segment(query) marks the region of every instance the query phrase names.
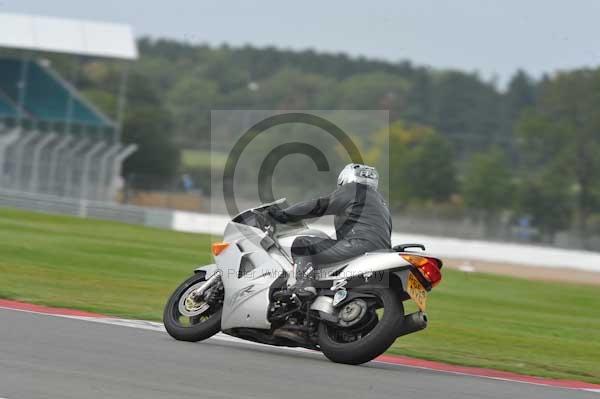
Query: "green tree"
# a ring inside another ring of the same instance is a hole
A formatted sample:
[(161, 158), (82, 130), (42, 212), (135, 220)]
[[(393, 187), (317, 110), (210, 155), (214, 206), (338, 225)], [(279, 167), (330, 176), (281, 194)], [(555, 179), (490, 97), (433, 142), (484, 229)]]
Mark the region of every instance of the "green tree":
[(453, 138), (462, 145), (456, 148), (460, 151), (458, 155), (461, 159), (468, 157), (471, 152), (487, 148), (490, 144), (500, 140), (501, 116), (501, 97), (493, 85), (481, 81), (477, 76), (455, 71), (450, 71), (436, 74), (431, 91), (432, 125), (439, 131)]
[(394, 75), (382, 73), (372, 73), (355, 75), (341, 82), (335, 92), (335, 104), (347, 109), (393, 109), (401, 107), (405, 102), (408, 84), (405, 80)]
[(209, 121), (210, 109), (214, 107), (218, 102), (219, 89), (217, 83), (211, 80), (207, 80), (196, 76), (190, 75), (176, 81), (176, 83), (167, 94), (166, 99), (168, 110), (173, 121), (173, 130), (176, 135), (175, 140), (183, 146), (196, 148), (202, 145), (206, 146), (209, 140)]
[(556, 232), (568, 228), (571, 223), (573, 215), (573, 197), (568, 178), (562, 172), (555, 170), (549, 170), (543, 174), (526, 178), (519, 184), (517, 199), (517, 208), (521, 214), (530, 216), (532, 222), (540, 231), (542, 240), (552, 243)]
[[(389, 144), (390, 148), (389, 169), (390, 203), (395, 206), (399, 206), (411, 201), (427, 201), (442, 202), (448, 200), (451, 195), (456, 192), (456, 173), (454, 164), (452, 147), (448, 141), (429, 127), (410, 125), (398, 121), (391, 124), (389, 131)], [(371, 153), (370, 160), (374, 157)]]
[(128, 143), (134, 143), (138, 144), (138, 150), (125, 161), (123, 172), (125, 176), (134, 175), (138, 177), (134, 182), (148, 187), (158, 185), (169, 180), (176, 174), (179, 164), (179, 151), (173, 144), (169, 114), (161, 103), (157, 92), (149, 81), (141, 75), (133, 74), (129, 80), (128, 101), (129, 105), (127, 110), (123, 128), (123, 142)]
[[(269, 78), (258, 82), (257, 88), (252, 95), (254, 105), (262, 107), (280, 109), (305, 109), (313, 107), (320, 107), (330, 91), (333, 81), (320, 75), (305, 73), (296, 69), (289, 68), (285, 68)], [(248, 88), (244, 87), (243, 91), (248, 92)]]
[(531, 107), (535, 104), (536, 90), (535, 82), (533, 80), (524, 70), (518, 70), (509, 82), (506, 94), (504, 98), (507, 128), (511, 129), (515, 121), (517, 121), (523, 111)]
[(587, 221), (597, 205), (596, 193), (600, 184), (600, 116), (600, 70), (580, 70), (572, 72), (560, 74), (554, 78), (545, 81), (540, 91), (540, 95), (535, 108), (524, 115), (519, 124), (518, 131), (522, 141), (522, 154), (528, 173), (548, 175), (551, 171), (564, 175), (567, 182), (575, 186), (576, 196), (576, 215), (581, 237), (587, 236)]
[(496, 148), (489, 151), (474, 155), (470, 161), (462, 183), (462, 193), (466, 205), (471, 208), (482, 212), (485, 216), (486, 221), (490, 222), (498, 212), (511, 206), (513, 201), (512, 195), (513, 189), (511, 172), (507, 165), (507, 161), (502, 151)]

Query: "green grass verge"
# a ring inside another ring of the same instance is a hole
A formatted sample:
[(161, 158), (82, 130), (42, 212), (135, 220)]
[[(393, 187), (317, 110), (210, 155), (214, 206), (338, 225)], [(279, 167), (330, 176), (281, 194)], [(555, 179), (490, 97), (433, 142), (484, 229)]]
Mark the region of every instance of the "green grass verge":
[[(167, 297), (179, 282), (190, 274), (194, 265), (210, 263), (209, 236), (186, 234), (123, 224), (33, 213), (0, 208), (0, 297), (16, 299), (35, 303), (74, 308), (126, 317), (159, 320)], [(600, 291), (599, 287), (548, 283), (492, 275), (445, 270), (443, 281), (430, 296), (429, 307), (430, 325), (427, 330), (400, 338), (389, 351), (393, 353), (458, 364), (493, 368), (542, 376), (600, 382)]]
[(183, 149), (182, 152), (182, 163), (184, 167), (189, 168), (196, 168), (203, 167), (201, 168), (220, 167), (224, 167), (227, 158), (227, 154), (223, 153), (206, 151), (207, 150), (201, 150)]

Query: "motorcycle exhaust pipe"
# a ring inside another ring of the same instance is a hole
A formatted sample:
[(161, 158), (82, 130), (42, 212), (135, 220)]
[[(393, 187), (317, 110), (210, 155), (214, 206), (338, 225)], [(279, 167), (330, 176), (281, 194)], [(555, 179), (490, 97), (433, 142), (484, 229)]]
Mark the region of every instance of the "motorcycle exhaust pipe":
[(398, 337), (402, 336), (418, 331), (422, 330), (426, 328), (428, 323), (428, 317), (426, 313), (420, 311), (405, 316), (400, 327), (398, 331)]

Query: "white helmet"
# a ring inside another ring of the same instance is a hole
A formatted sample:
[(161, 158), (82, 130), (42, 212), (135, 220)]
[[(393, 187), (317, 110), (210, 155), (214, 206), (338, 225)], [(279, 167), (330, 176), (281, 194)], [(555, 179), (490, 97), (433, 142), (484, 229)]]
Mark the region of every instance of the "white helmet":
[(361, 164), (356, 164), (352, 163), (345, 166), (343, 170), (339, 174), (337, 182), (338, 186), (341, 186), (346, 184), (355, 182), (367, 185), (377, 189), (379, 177), (377, 170), (373, 167)]

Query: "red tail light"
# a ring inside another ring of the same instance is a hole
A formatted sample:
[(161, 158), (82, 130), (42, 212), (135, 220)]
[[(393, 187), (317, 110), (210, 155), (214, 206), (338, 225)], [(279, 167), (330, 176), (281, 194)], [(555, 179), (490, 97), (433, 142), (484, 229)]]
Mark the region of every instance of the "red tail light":
[(421, 256), (415, 255), (405, 254), (401, 254), (402, 258), (417, 268), (425, 278), (431, 283), (432, 287), (437, 285), (442, 279), (442, 277), (439, 266), (439, 261), (434, 258), (429, 258)]

